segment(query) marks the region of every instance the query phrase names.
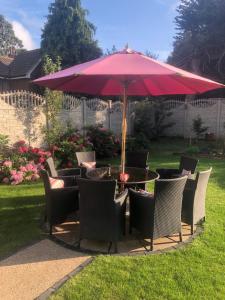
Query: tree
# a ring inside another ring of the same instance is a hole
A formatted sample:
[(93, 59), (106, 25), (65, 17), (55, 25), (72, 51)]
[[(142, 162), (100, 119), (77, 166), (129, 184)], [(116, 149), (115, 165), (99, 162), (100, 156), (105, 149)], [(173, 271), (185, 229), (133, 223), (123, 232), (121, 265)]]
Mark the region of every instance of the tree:
[(103, 54), (97, 42), (94, 38), (95, 30), (95, 26), (86, 19), (87, 14), (87, 10), (82, 8), (80, 0), (54, 0), (56, 1), (49, 6), (49, 14), (47, 18), (47, 22), (43, 30), (42, 37), (41, 46), (43, 53), (48, 55), (54, 60), (59, 56), (62, 60), (62, 66), (66, 67), (100, 57)]
[(12, 51), (23, 48), (23, 45), (21, 40), (20, 40), (16, 37), (11, 24), (3, 17), (5, 16), (0, 15), (0, 55), (8, 55), (12, 53)]
[(134, 130), (135, 136), (141, 135), (149, 140), (153, 139), (157, 139), (165, 134), (165, 130), (173, 126), (175, 123), (170, 121), (169, 119), (172, 115), (172, 112), (165, 106), (165, 98), (161, 97), (156, 100), (153, 105), (150, 103), (145, 101), (138, 103), (135, 111)]
[(182, 0), (177, 10), (178, 15), (175, 19), (178, 32), (174, 42), (174, 49), (171, 56), (169, 57), (168, 62), (174, 65), (216, 80), (224, 82), (225, 80), (225, 34), (224, 36), (225, 28), (225, 0)]
[[(49, 147), (54, 145), (55, 143), (58, 139), (62, 130), (62, 127), (58, 119), (58, 115), (62, 106), (62, 99), (63, 95), (62, 92), (57, 91), (53, 91), (47, 88), (46, 88), (44, 92), (44, 96), (46, 103), (44, 113), (45, 111), (46, 121), (46, 126), (43, 130), (45, 137), (47, 143)], [(43, 66), (43, 70), (45, 75), (59, 71), (61, 68), (61, 61), (59, 57), (58, 56), (55, 62), (47, 55), (44, 58)]]
[(203, 122), (201, 117), (198, 115), (193, 121), (192, 129), (196, 135), (197, 140), (199, 140), (208, 129), (208, 127), (202, 125), (205, 123)]

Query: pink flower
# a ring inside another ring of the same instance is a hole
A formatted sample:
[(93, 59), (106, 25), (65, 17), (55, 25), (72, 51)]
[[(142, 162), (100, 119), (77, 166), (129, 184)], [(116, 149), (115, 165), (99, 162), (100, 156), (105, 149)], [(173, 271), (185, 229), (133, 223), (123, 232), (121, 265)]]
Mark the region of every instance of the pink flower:
[(4, 178), (3, 178), (2, 182), (6, 184), (8, 184), (10, 180), (8, 180), (10, 179), (6, 177)]
[(41, 157), (39, 159), (39, 163), (44, 163), (45, 162), (45, 158)]
[(11, 172), (10, 173), (12, 176), (16, 174), (18, 172), (14, 169), (9, 171)]
[(18, 150), (19, 153), (27, 153), (28, 152), (28, 148), (26, 147), (19, 147)]
[(8, 160), (6, 160), (5, 162), (4, 160), (3, 166), (11, 168), (12, 166), (12, 161)]
[(40, 177), (38, 174), (34, 174), (31, 176), (31, 180), (34, 181), (38, 180)]
[(27, 168), (24, 166), (20, 166), (19, 170), (22, 172), (27, 172)]
[(50, 151), (46, 151), (45, 154), (45, 156), (50, 157), (51, 156), (51, 152)]

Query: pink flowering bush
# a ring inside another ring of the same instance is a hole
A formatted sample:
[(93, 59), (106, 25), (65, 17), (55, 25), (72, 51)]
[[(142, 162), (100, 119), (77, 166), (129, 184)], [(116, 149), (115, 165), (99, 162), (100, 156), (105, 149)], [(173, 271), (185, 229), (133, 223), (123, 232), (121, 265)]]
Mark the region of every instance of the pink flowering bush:
[(75, 152), (89, 151), (93, 150), (93, 146), (88, 137), (85, 137), (82, 135), (76, 130), (72, 129), (69, 129), (60, 137), (59, 142), (52, 147), (52, 153), (54, 153), (54, 157), (58, 160), (59, 167), (66, 168), (71, 168), (77, 165), (76, 157), (75, 156)]
[(44, 164), (46, 160), (52, 154), (48, 151), (38, 148), (34, 148), (26, 145), (25, 141), (20, 141), (15, 143), (9, 153), (7, 153), (7, 158), (3, 159), (0, 163), (0, 182), (7, 184), (17, 185), (23, 182), (35, 181), (40, 178), (39, 174), (40, 170), (44, 168)]

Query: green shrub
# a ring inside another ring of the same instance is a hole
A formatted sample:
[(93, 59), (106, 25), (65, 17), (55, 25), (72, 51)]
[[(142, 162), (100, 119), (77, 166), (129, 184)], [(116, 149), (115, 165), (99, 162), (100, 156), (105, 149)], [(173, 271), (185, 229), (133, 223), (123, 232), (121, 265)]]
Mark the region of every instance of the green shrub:
[(147, 140), (156, 139), (164, 135), (165, 130), (173, 126), (175, 122), (168, 122), (166, 119), (172, 115), (171, 111), (165, 107), (165, 101), (163, 98), (159, 98), (153, 105), (146, 101), (141, 102), (137, 105), (135, 113), (134, 128), (134, 136), (138, 138), (141, 133), (142, 138), (144, 135)]
[(109, 158), (117, 156), (120, 150), (120, 142), (118, 138), (116, 137), (112, 131), (105, 128), (100, 124), (92, 126), (90, 126), (86, 127), (87, 132), (87, 136), (92, 144), (93, 144), (93, 148), (96, 152), (96, 156), (99, 158)]
[(203, 122), (201, 117), (198, 115), (193, 121), (192, 129), (194, 132), (196, 136), (197, 140), (199, 140), (208, 129), (208, 127), (202, 125), (205, 123)]
[(200, 151), (199, 147), (197, 146), (191, 146), (187, 148), (185, 152), (190, 155), (198, 154)]

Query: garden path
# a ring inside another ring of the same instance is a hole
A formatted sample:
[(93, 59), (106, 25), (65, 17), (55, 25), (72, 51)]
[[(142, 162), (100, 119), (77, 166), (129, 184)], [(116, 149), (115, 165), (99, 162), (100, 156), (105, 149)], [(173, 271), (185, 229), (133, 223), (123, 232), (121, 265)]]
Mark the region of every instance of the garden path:
[(44, 291), (48, 290), (48, 293), (54, 290), (54, 283), (56, 288), (64, 281), (74, 274), (77, 270), (81, 269), (84, 264), (90, 262), (90, 257), (74, 251), (65, 248), (47, 239), (45, 239), (32, 245), (1, 261), (0, 262), (0, 300), (16, 300), (29, 300), (38, 298), (41, 299), (45, 299), (47, 295)]

